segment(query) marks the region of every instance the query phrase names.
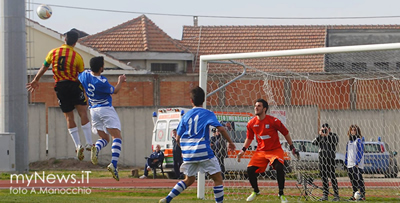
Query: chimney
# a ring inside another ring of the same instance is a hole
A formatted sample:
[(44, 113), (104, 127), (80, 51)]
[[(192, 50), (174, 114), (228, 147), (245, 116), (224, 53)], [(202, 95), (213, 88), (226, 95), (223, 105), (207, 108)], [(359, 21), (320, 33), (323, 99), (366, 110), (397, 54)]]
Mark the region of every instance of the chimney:
[(193, 16), (194, 26), (197, 27), (198, 25), (198, 16)]

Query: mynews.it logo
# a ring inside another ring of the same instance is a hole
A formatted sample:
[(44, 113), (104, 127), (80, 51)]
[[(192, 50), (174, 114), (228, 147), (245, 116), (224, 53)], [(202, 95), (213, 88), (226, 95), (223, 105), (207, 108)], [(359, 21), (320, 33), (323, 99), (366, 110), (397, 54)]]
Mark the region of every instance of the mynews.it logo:
[[(92, 189), (85, 187), (76, 187), (82, 184), (89, 184), (89, 175), (92, 171), (83, 171), (79, 174), (54, 174), (50, 173), (46, 174), (44, 170), (42, 173), (35, 172), (32, 174), (12, 174), (10, 177), (10, 184), (18, 184), (18, 187), (10, 186), (10, 194), (28, 194), (30, 189), (30, 194), (34, 193), (47, 194), (90, 194)], [(72, 188), (56, 188), (58, 184), (67, 184), (75, 187)], [(37, 187), (37, 185), (45, 185), (45, 187)], [(22, 184), (22, 187), (19, 185)]]

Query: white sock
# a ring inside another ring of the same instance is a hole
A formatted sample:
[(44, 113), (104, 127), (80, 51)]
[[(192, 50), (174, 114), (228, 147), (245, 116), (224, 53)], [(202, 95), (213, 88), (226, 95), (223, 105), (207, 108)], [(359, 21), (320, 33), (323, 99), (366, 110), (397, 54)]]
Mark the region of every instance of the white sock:
[(88, 123), (82, 126), (82, 130), (84, 134), (86, 140), (86, 144), (88, 144), (93, 145), (92, 138), (91, 125), (89, 121)]
[(75, 146), (75, 148), (77, 148), (79, 144), (80, 145), (81, 145), (79, 135), (78, 128), (76, 127), (72, 128), (69, 128), (68, 130), (74, 142)]

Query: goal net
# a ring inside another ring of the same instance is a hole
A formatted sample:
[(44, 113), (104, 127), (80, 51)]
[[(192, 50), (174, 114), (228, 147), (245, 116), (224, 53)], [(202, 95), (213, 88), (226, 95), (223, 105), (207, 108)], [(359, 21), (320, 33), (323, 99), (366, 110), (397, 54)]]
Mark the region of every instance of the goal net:
[[(399, 43), (393, 44), (369, 45), (267, 52), (201, 56), (200, 61), (200, 86), (207, 90), (206, 107), (216, 113), (221, 123), (225, 126), (237, 149), (234, 153), (228, 153), (224, 160), (224, 181), (225, 199), (245, 200), (249, 194), (253, 191), (247, 178), (247, 165), (257, 145), (255, 139), (239, 164), (235, 158), (246, 138), (246, 123), (250, 119), (248, 115), (254, 113), (255, 99), (262, 98), (269, 102), (268, 114), (279, 118), (288, 129), (296, 147), (300, 152), (300, 160), (296, 161), (289, 152), (288, 145), (283, 135), (279, 134), (282, 146), (287, 153), (285, 159), (286, 172), (285, 194), (291, 198), (304, 197), (322, 197), (322, 183), (318, 168), (318, 146), (312, 144), (323, 124), (328, 123), (332, 133), (336, 133), (339, 139), (336, 152), (335, 164), (340, 196), (348, 197), (353, 194), (345, 163), (346, 146), (349, 139), (348, 132), (351, 125), (358, 125), (362, 132), (364, 147), (364, 181), (367, 193), (375, 188), (387, 188), (399, 191), (400, 181), (397, 177), (399, 157), (395, 155), (400, 151), (400, 139), (398, 139), (400, 114), (400, 49)], [(271, 166), (267, 171), (258, 175), (258, 183), (261, 195), (257, 199), (269, 199), (277, 198), (278, 192), (276, 173)], [(205, 198), (213, 200), (213, 181), (205, 176)], [(200, 199), (203, 191), (198, 189)], [(203, 187), (200, 179), (198, 187)], [(333, 193), (331, 184), (329, 192)]]

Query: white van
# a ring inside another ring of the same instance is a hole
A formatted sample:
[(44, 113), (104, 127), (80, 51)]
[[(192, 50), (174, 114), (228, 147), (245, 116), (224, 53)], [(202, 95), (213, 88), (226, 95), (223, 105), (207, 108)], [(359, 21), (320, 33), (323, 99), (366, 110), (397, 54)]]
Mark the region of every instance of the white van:
[[(235, 152), (228, 151), (228, 156), (225, 160), (225, 167), (226, 171), (241, 171), (246, 170), (248, 164), (257, 147), (256, 139), (253, 141), (239, 163), (236, 161), (236, 156), (240, 151), (246, 138), (247, 127), (247, 122), (254, 116), (250, 113), (236, 112), (214, 112), (217, 118), (227, 131), (230, 137), (235, 144), (236, 148)], [(153, 150), (158, 143), (164, 152), (165, 157), (163, 166), (164, 170), (170, 177), (174, 176), (173, 168), (172, 139), (172, 130), (176, 129), (183, 115), (191, 109), (176, 107), (178, 108), (171, 108), (159, 109), (157, 113), (153, 112), (154, 126), (152, 144), (152, 148)], [(285, 160), (290, 159), (290, 158), (286, 153)], [(211, 130), (214, 127), (210, 127), (210, 136), (212, 135)]]
[(191, 109), (178, 107), (176, 108), (166, 108), (158, 109), (158, 111), (153, 113), (153, 120), (154, 126), (152, 138), (152, 150), (155, 150), (156, 145), (160, 145), (165, 157), (163, 165), (164, 172), (168, 173), (168, 177), (174, 177), (173, 165), (172, 140), (172, 133), (173, 129), (176, 129), (183, 115)]

